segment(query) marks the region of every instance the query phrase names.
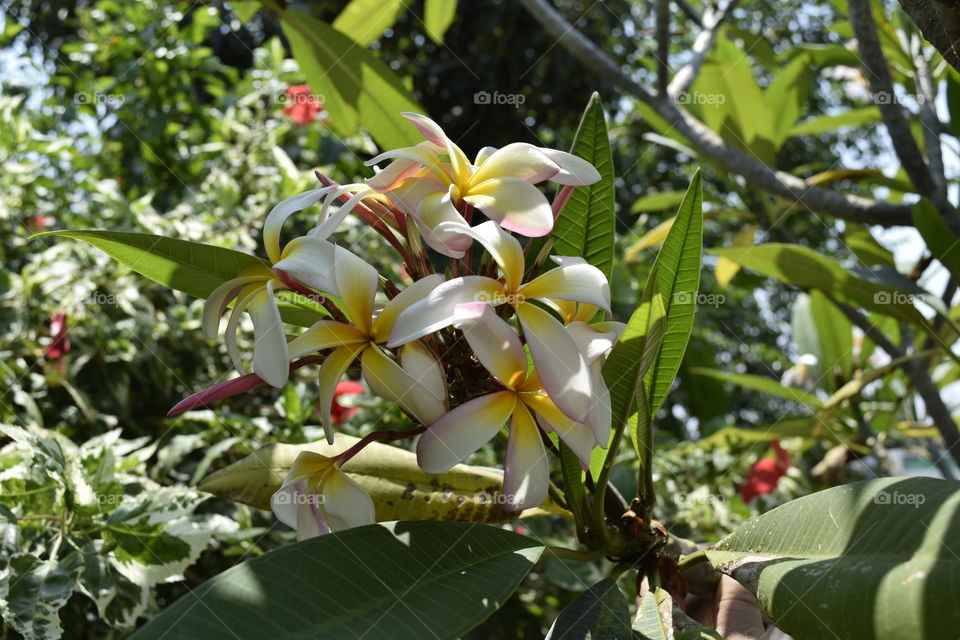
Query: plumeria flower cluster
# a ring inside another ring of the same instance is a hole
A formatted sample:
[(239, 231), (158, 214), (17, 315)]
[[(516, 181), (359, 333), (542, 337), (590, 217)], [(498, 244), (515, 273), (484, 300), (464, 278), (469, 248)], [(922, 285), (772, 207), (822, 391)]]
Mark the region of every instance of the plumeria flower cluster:
[[(330, 445), (335, 442), (334, 395), (346, 373), (357, 365), (367, 386), (383, 399), (400, 407), (417, 426), (401, 432), (374, 432), (338, 455), (302, 452), (273, 499), (274, 512), (302, 538), (373, 522), (376, 514), (371, 497), (347, 473), (350, 459), (368, 442), (418, 435), (418, 463), (427, 473), (441, 473), (460, 463), (497, 435), (506, 435), (507, 445), (502, 495), (506, 507), (519, 511), (539, 505), (547, 496), (550, 482), (548, 452), (565, 442), (587, 470), (594, 447), (607, 447), (611, 423), (609, 394), (600, 372), (605, 357), (624, 327), (610, 320), (610, 288), (603, 273), (580, 257), (551, 256), (530, 239), (548, 235), (574, 188), (600, 180), (595, 167), (572, 154), (522, 143), (481, 150), (472, 162), (435, 122), (418, 114), (404, 114), (424, 137), (423, 143), (377, 155), (369, 164), (384, 167), (363, 183), (342, 186), (321, 175), (322, 186), (279, 203), (268, 215), (262, 233), (268, 262), (251, 268), (216, 289), (205, 303), (203, 326), (210, 337), (219, 335), (221, 317), (233, 303), (224, 334), (227, 348), (238, 369), (246, 367), (236, 337), (243, 311), (249, 312), (254, 329), (253, 372), (194, 395), (173, 409), (175, 413), (264, 384), (284, 386), (292, 370), (318, 362), (321, 418)], [(398, 253), (410, 280), (405, 286), (387, 279), (363, 259), (330, 239), (348, 214), (353, 214), (382, 235)], [(288, 337), (277, 296), (281, 289), (312, 298), (330, 315), (294, 337)], [(283, 221), (316, 205), (320, 208), (315, 229), (282, 245)], [(552, 203), (536, 185), (546, 180), (561, 185)]]

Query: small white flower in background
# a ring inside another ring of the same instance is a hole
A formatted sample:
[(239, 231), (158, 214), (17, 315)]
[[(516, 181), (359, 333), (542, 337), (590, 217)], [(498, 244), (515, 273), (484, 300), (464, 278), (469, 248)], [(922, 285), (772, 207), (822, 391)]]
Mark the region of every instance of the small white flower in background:
[(374, 523), (375, 519), (374, 503), (367, 493), (341, 470), (336, 459), (305, 450), (298, 455), (281, 487), (271, 496), (271, 508), (278, 519), (297, 531), (298, 541), (332, 532)]

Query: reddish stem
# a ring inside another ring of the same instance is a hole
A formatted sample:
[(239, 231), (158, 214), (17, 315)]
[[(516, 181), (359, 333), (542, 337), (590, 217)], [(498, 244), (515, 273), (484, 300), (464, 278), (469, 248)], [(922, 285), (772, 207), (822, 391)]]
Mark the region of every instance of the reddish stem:
[(339, 465), (343, 465), (369, 444), (376, 441), (389, 440), (398, 440), (417, 435), (424, 432), (428, 427), (420, 426), (414, 428), (402, 431), (398, 431), (386, 430), (373, 432), (364, 437), (353, 446), (336, 456)]
[(312, 290), (301, 283), (288, 273), (280, 269), (273, 269), (274, 274), (280, 279), (289, 290), (314, 301), (322, 305), (334, 319), (347, 324), (347, 320), (338, 307), (330, 300), (326, 296)]

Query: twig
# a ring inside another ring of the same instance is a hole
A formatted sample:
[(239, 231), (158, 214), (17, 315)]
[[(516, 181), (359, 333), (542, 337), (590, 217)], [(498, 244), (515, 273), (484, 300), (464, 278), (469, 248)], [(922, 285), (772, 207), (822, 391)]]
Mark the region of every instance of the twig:
[(565, 48), (592, 73), (620, 87), (651, 107), (672, 127), (702, 153), (726, 170), (740, 175), (750, 184), (771, 193), (793, 199), (812, 210), (850, 221), (887, 226), (911, 225), (911, 206), (881, 202), (812, 185), (804, 180), (785, 172), (776, 170), (751, 156), (730, 145), (698, 119), (679, 107), (666, 95), (660, 94), (625, 75), (613, 61), (559, 14), (546, 0), (520, 0), (529, 13)]
[(709, 52), (712, 48), (719, 28), (724, 21), (732, 12), (740, 0), (730, 0), (724, 9), (718, 11), (709, 6), (705, 11), (701, 25), (703, 29), (698, 35), (694, 42), (692, 49), (693, 58), (677, 72), (667, 88), (667, 93), (673, 100), (688, 90), (696, 78)]

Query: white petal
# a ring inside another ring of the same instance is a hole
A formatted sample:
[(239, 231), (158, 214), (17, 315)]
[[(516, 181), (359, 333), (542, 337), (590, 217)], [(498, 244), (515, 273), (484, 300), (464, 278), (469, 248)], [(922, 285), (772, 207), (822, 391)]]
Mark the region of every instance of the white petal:
[(386, 400), (400, 406), (424, 425), (429, 425), (446, 413), (446, 405), (443, 399), (437, 397), (426, 387), (385, 354), (376, 346), (370, 346), (363, 351), (361, 358), (363, 376), (372, 390)]
[(420, 203), (427, 195), (435, 193), (443, 193), (448, 190), (449, 184), (447, 180), (441, 180), (431, 174), (411, 178), (401, 182), (389, 192), (389, 199), (396, 208), (405, 214), (413, 216), (415, 220)]
[(319, 201), (326, 194), (331, 191), (332, 187), (323, 187), (298, 194), (279, 203), (269, 213), (263, 226), (263, 244), (271, 263), (279, 262), (281, 254), (279, 238), (281, 229), (284, 222), (289, 216), (311, 206)]
[(444, 282), (443, 276), (439, 274), (431, 274), (420, 279), (402, 291), (386, 304), (376, 317), (373, 326), (373, 337), (378, 342), (386, 341), (389, 337), (398, 316), (402, 311), (425, 297)]
[(558, 173), (560, 169), (558, 165), (545, 155), (535, 146), (525, 143), (512, 143), (494, 152), (485, 159), (471, 179), (470, 185), (475, 185), (492, 178), (514, 177), (532, 183), (536, 183), (549, 179)]
[[(572, 420), (560, 411), (549, 397), (542, 393), (528, 393), (521, 396), (523, 400), (536, 415), (538, 422), (545, 431), (557, 433), (560, 438), (566, 443), (577, 456), (581, 466), (585, 470), (589, 469), (592, 451), (597, 444), (594, 433), (589, 426)], [(603, 447), (607, 446), (607, 441), (603, 441)]]
[(500, 318), (491, 306), (481, 301), (459, 305), (455, 308), (454, 326), (462, 331), (478, 359), (501, 383), (512, 389), (521, 383), (527, 372), (527, 358), (520, 339), (507, 322)]
[(538, 506), (547, 497), (549, 485), (549, 464), (538, 427), (529, 411), (522, 403), (518, 403), (513, 413), (504, 469), (503, 493), (507, 501), (505, 507), (512, 510), (521, 510)]
[(257, 294), (250, 303), (249, 310), (254, 326), (255, 339), (253, 363), (253, 370), (259, 377), (272, 386), (279, 388), (286, 384), (289, 373), (289, 360), (285, 328), (275, 301), (272, 283), (268, 282), (261, 293)]
[(584, 423), (587, 419), (591, 398), (591, 384), (589, 370), (579, 349), (562, 324), (545, 311), (527, 302), (517, 306), (516, 310), (538, 374), (549, 396), (565, 414), (575, 421)]
[(238, 295), (226, 327), (224, 335), (226, 346), (230, 357), (236, 370), (242, 373), (245, 371), (237, 341), (237, 331), (244, 312), (250, 303), (261, 290), (263, 286), (258, 283), (252, 283), (245, 286)]
[(299, 496), (296, 532), (298, 541), (301, 541), (329, 533), (333, 530), (327, 520), (320, 504), (320, 498), (314, 491)]
[(490, 179), (471, 187), (469, 192), (463, 196), (464, 200), (483, 212), (486, 216), (500, 223), (503, 228), (528, 237), (537, 237), (546, 235), (553, 229), (554, 219), (551, 205), (540, 191), (530, 183), (519, 178), (506, 177)]
[(378, 273), (376, 269), (354, 254), (337, 246), (335, 253), (334, 270), (338, 294), (352, 323), (362, 332), (368, 335), (371, 331), (375, 297), (377, 292), (378, 280)]
[(435, 421), (421, 437), (417, 447), (419, 465), (426, 473), (441, 473), (461, 462), (487, 442), (493, 438), (512, 413), (516, 404), (516, 395), (510, 391), (503, 391), (475, 398), (454, 409)]
[(461, 258), (473, 242), (470, 237), (456, 231), (448, 231), (440, 227), (444, 223), (457, 223), (462, 226), (469, 226), (467, 222), (453, 205), (450, 192), (455, 188), (451, 185), (450, 190), (443, 192), (433, 192), (426, 195), (419, 204), (415, 218), (428, 245), (445, 256), (456, 258)]
[(607, 279), (599, 269), (585, 262), (580, 261), (563, 264), (542, 274), (524, 285), (516, 292), (528, 298), (553, 298), (588, 303), (610, 312), (610, 293)]
[(360, 345), (369, 342), (369, 338), (352, 326), (334, 320), (322, 320), (317, 322), (303, 333), (288, 343), (288, 352), (291, 359), (297, 358), (310, 353), (327, 349), (350, 345)]
[(204, 333), (209, 339), (215, 339), (219, 333), (219, 320), (228, 305), (240, 292), (244, 285), (259, 281), (264, 281), (265, 277), (255, 276), (233, 278), (223, 283), (211, 292), (204, 304), (202, 319), (202, 325)]
[(590, 365), (592, 394), (593, 398), (588, 419), (597, 444), (602, 448), (606, 448), (609, 442), (612, 423), (612, 407), (610, 395), (602, 374), (603, 360), (598, 360)]
[(474, 238), (483, 245), (500, 268), (505, 278), (507, 291), (513, 292), (519, 288), (525, 269), (523, 250), (519, 242), (512, 236), (504, 232), (500, 225), (492, 221), (488, 221), (473, 227), (451, 223), (445, 223), (439, 226), (437, 231), (452, 234), (461, 234)]
[(319, 397), (318, 401), (321, 411), (321, 421), (324, 428), (328, 443), (334, 444), (334, 427), (332, 419), (332, 405), (337, 384), (349, 367), (366, 347), (365, 345), (352, 345), (338, 348), (331, 352), (324, 360), (320, 368), (319, 377)]
[(303, 236), (293, 240), (286, 245), (282, 254), (282, 259), (275, 263), (274, 267), (285, 271), (302, 283), (319, 291), (336, 295), (337, 286), (334, 276), (334, 265), (336, 258), (336, 246), (328, 241), (315, 237)]
[(393, 347), (418, 339), (453, 324), (455, 306), (459, 304), (480, 301), (492, 301), (502, 294), (502, 283), (483, 276), (466, 276), (448, 280), (431, 291), (429, 295), (405, 309), (398, 316), (391, 332), (388, 346)]
[[(577, 344), (587, 363), (591, 364), (608, 352), (618, 339), (622, 329), (612, 328), (608, 331), (602, 331), (598, 330), (602, 324), (606, 327), (607, 323), (598, 323), (597, 325), (589, 325), (577, 320), (566, 325), (568, 332)], [(612, 323), (610, 324), (622, 325), (622, 323)]]
[(362, 489), (359, 484), (338, 468), (335, 468), (325, 480), (321, 492), (323, 499), (322, 509), (330, 527), (334, 532), (375, 523), (375, 509), (373, 501), (367, 492)]
[(447, 393), (447, 381), (442, 366), (431, 350), (419, 341), (413, 341), (402, 346), (399, 355), (402, 368), (425, 390), (434, 397), (442, 408), (441, 414), (446, 411)]
[(596, 168), (589, 162), (570, 153), (548, 148), (537, 149), (546, 156), (559, 167), (558, 173), (549, 179), (553, 182), (564, 185), (579, 186), (592, 184), (600, 180), (600, 175)]

